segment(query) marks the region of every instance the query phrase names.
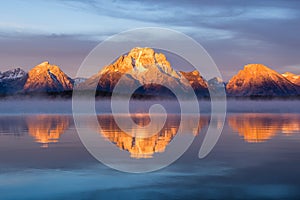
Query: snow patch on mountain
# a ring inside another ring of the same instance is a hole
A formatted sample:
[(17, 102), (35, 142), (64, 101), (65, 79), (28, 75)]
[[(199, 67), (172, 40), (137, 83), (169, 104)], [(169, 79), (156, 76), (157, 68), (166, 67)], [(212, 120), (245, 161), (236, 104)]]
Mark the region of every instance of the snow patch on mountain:
[(14, 69), (3, 72), (0, 72), (0, 81), (8, 80), (12, 80), (21, 78), (27, 75), (27, 73), (23, 70), (19, 68)]

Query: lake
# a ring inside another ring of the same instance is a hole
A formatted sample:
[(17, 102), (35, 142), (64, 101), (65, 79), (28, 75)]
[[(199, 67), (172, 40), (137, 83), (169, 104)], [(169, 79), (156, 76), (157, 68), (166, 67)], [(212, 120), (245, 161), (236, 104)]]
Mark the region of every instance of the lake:
[[(77, 133), (72, 115), (67, 112), (58, 113), (36, 112), (3, 112), (0, 116), (0, 199), (106, 199), (110, 198), (131, 199), (170, 199), (187, 198), (222, 199), (226, 198), (249, 199), (263, 198), (267, 199), (300, 198), (300, 192), (300, 114), (289, 112), (259, 112), (251, 110), (253, 112), (229, 112), (221, 135), (216, 145), (207, 157), (199, 159), (198, 154), (210, 121), (210, 114), (201, 115), (198, 126), (195, 132), (181, 134), (182, 138), (187, 137), (191, 134), (195, 137), (193, 143), (181, 157), (169, 166), (155, 172), (135, 174), (121, 172), (110, 168), (96, 160), (86, 149), (81, 142)], [(164, 127), (160, 132), (148, 138), (136, 138), (120, 130), (112, 115), (107, 113), (96, 115), (102, 130), (92, 127), (99, 135), (130, 159), (135, 160), (150, 160), (167, 152), (170, 144), (176, 135), (181, 117), (176, 113), (169, 115)], [(149, 123), (149, 116), (145, 114), (135, 114), (131, 117), (136, 124), (143, 126)]]

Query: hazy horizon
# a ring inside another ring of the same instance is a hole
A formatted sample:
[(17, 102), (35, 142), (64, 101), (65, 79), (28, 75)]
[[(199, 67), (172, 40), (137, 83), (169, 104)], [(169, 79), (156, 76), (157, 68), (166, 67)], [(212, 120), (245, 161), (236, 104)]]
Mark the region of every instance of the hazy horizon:
[[(58, 99), (32, 98), (18, 99), (14, 98), (0, 99), (0, 115), (15, 115), (48, 114), (63, 114), (71, 115), (73, 114), (72, 105), (72, 99), (64, 99), (56, 98)], [(242, 100), (228, 99), (226, 113), (275, 113), (279, 114), (288, 113), (300, 113), (299, 100), (280, 100), (276, 99), (272, 100)], [(181, 110), (177, 100), (131, 100), (129, 104), (130, 113), (135, 114), (144, 113), (148, 113), (151, 106), (155, 104), (159, 104), (163, 106), (169, 114), (179, 114)], [(95, 103), (95, 111), (99, 114), (111, 114), (111, 100), (97, 100)], [(211, 102), (208, 100), (199, 100), (198, 103), (201, 115), (207, 115), (211, 114)], [(190, 107), (187, 100), (183, 102), (186, 106)], [(82, 99), (83, 103), (88, 100)], [(91, 114), (87, 113), (83, 112), (83, 114)]]

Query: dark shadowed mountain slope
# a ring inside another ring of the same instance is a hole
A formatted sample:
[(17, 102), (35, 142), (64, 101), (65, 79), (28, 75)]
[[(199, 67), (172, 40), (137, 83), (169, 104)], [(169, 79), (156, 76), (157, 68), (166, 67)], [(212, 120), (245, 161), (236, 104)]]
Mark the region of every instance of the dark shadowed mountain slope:
[(0, 72), (0, 95), (9, 95), (14, 94), (23, 90), (23, 88), (28, 76), (26, 72), (23, 70), (19, 68), (17, 68), (15, 69), (9, 70), (5, 72)]

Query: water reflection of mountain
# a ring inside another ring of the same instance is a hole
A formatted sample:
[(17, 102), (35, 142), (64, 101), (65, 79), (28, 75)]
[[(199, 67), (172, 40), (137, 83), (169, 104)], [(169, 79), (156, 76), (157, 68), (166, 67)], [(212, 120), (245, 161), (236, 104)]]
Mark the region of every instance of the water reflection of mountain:
[[(169, 115), (166, 123), (162, 130), (157, 134), (145, 139), (133, 137), (121, 131), (114, 120), (112, 115), (99, 115), (98, 117), (99, 123), (102, 129), (102, 135), (122, 150), (128, 151), (133, 158), (151, 158), (156, 153), (164, 152), (169, 144), (176, 134), (179, 128), (180, 116), (176, 115)], [(300, 115), (286, 114), (240, 114), (236, 115), (229, 115), (227, 118), (228, 125), (248, 142), (263, 142), (269, 140), (277, 134), (291, 135), (300, 132)], [(21, 136), (28, 132), (31, 137), (43, 147), (48, 147), (49, 143), (54, 143), (58, 142), (61, 136), (69, 127), (72, 122), (72, 117), (65, 115), (30, 115), (26, 116), (4, 116), (0, 117), (0, 136), (4, 135)], [(137, 115), (133, 115), (133, 121), (142, 126), (149, 124), (149, 117), (145, 114), (139, 114)], [(209, 123), (209, 117), (202, 116), (199, 122), (199, 127), (194, 129), (193, 134), (198, 134), (201, 129)], [(193, 126), (187, 122), (183, 127), (183, 132), (189, 127)]]
[[(101, 115), (97, 117), (102, 130), (101, 132), (103, 136), (113, 143), (122, 150), (130, 152), (130, 156), (134, 158), (152, 158), (154, 153), (159, 153), (164, 152), (167, 146), (175, 136), (178, 130), (180, 123), (180, 116), (174, 115), (169, 115), (165, 124), (162, 130), (157, 134), (147, 138), (137, 138), (127, 134), (120, 129), (114, 120), (113, 116), (109, 115)], [(147, 114), (143, 115), (139, 114), (140, 115), (133, 115), (132, 118), (135, 123), (141, 126), (144, 126), (148, 124), (150, 120)], [(198, 134), (203, 127), (208, 124), (208, 118), (204, 118), (200, 120), (198, 128), (195, 129), (193, 133), (187, 133), (190, 134)], [(190, 125), (186, 123), (183, 127), (183, 134), (185, 129)], [(131, 130), (134, 132), (137, 130)]]
[(233, 115), (228, 117), (228, 122), (229, 126), (241, 136), (243, 137), (245, 141), (250, 142), (263, 142), (270, 139), (280, 132), (284, 134), (289, 135), (296, 133), (300, 131), (300, 119), (298, 115), (286, 114), (279, 115), (277, 114), (244, 114), (242, 115)]
[(69, 128), (70, 122), (70, 118), (69, 116), (57, 115), (38, 115), (36, 116), (27, 116), (26, 119), (29, 134), (33, 137), (34, 137), (36, 142), (41, 143), (41, 147), (43, 147), (47, 148), (49, 143), (56, 143), (64, 132)]

